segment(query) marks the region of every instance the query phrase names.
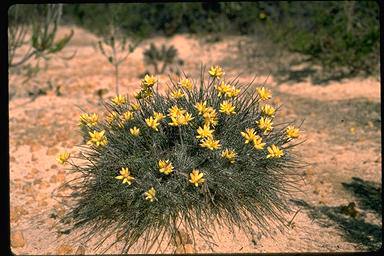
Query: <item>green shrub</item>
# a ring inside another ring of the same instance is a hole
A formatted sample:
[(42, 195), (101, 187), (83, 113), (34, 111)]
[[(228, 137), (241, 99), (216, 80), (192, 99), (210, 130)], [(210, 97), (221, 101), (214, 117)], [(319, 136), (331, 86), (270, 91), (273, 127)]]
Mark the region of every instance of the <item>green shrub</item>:
[(122, 251), (126, 252), (141, 236), (145, 240), (143, 250), (148, 249), (157, 241), (161, 243), (164, 236), (174, 240), (181, 221), (186, 231), (194, 237), (198, 233), (210, 246), (212, 231), (212, 225), (215, 221), (230, 228), (237, 226), (247, 233), (253, 231), (251, 225), (256, 225), (260, 232), (267, 234), (273, 225), (286, 225), (284, 214), (290, 212), (287, 201), (296, 184), (298, 162), (291, 150), (296, 144), (290, 142), (299, 136), (299, 129), (287, 124), (272, 124), (278, 109), (265, 103), (271, 96), (271, 92), (263, 87), (252, 90), (252, 83), (240, 85), (238, 79), (226, 80), (220, 67), (211, 67), (208, 80), (202, 69), (200, 80), (196, 82), (187, 76), (179, 81), (171, 81), (170, 92), (164, 95), (157, 90), (155, 77), (146, 75), (141, 84), (141, 91), (135, 95), (136, 100), (129, 101), (127, 97), (120, 95), (105, 103), (107, 117), (102, 121), (96, 113), (81, 115), (81, 128), (86, 146), (79, 158), (87, 162), (79, 165), (72, 161), (68, 153), (61, 154), (58, 159), (60, 163), (70, 162), (73, 172), (82, 175), (68, 184), (73, 190), (71, 197), (74, 204), (63, 219), (73, 220), (74, 228), (91, 228), (82, 236), (87, 239), (97, 233), (106, 238), (118, 234), (115, 241), (124, 243)]
[[(176, 48), (172, 45), (167, 47), (164, 43), (159, 50), (154, 43), (151, 43), (149, 48), (143, 52), (144, 58), (144, 64), (149, 65), (153, 67), (154, 74), (163, 74), (166, 70), (168, 66), (172, 73), (174, 69), (173, 65), (183, 65), (184, 63), (182, 59), (178, 58), (178, 53)], [(145, 72), (146, 74), (150, 72)], [(161, 69), (160, 67), (161, 64)]]
[(343, 72), (347, 75), (359, 75), (357, 74), (369, 75), (378, 72), (379, 54), (380, 41), (379, 38), (379, 15), (377, 2), (371, 1), (349, 1), (311, 2), (296, 1), (292, 2), (275, 2), (273, 8), (270, 6), (269, 10), (275, 10), (275, 12), (270, 11), (267, 20), (268, 27), (265, 32), (268, 33), (273, 40), (281, 45), (281, 47), (290, 51), (303, 54), (307, 57), (306, 61), (312, 64), (321, 65), (325, 72), (334, 74), (339, 72)]

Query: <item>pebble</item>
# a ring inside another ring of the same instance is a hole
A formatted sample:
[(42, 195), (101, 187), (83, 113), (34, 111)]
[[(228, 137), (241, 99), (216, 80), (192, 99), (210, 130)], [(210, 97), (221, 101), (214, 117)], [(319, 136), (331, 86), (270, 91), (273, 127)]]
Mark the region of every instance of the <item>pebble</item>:
[(51, 183), (56, 183), (56, 175), (52, 175), (49, 181)]
[(11, 246), (14, 248), (23, 247), (25, 246), (25, 242), (24, 237), (22, 232), (18, 230), (16, 230), (11, 232)]
[(59, 153), (59, 149), (58, 149), (55, 147), (52, 147), (48, 148), (48, 149), (46, 153), (47, 155), (52, 156), (50, 155), (55, 155)]
[(194, 253), (194, 250), (192, 244), (186, 244), (184, 245), (180, 245), (176, 248), (175, 253)]
[(35, 144), (30, 145), (31, 151), (31, 152), (35, 152), (41, 149), (43, 147), (39, 144), (33, 143)]
[(71, 246), (64, 244), (59, 246), (58, 246), (56, 250), (56, 253), (60, 255), (72, 254), (73, 252), (73, 248)]
[(56, 177), (56, 182), (60, 182), (61, 183), (65, 181), (65, 172), (63, 171), (59, 171)]

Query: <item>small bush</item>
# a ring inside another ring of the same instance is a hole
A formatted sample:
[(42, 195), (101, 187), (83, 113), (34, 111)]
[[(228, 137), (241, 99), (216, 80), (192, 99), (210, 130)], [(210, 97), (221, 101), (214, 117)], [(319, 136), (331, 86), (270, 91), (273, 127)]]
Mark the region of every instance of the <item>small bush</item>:
[[(172, 73), (174, 69), (173, 65), (183, 65), (184, 61), (178, 57), (178, 53), (176, 48), (172, 45), (167, 47), (164, 43), (159, 50), (154, 43), (151, 43), (149, 48), (145, 50), (143, 54), (144, 58), (144, 63), (153, 67), (154, 74), (162, 74), (166, 71), (167, 66)], [(148, 73), (150, 72), (145, 72)], [(145, 73), (143, 76), (144, 77)]]
[(212, 225), (215, 221), (232, 229), (235, 225), (248, 234), (253, 232), (252, 225), (256, 225), (260, 232), (267, 234), (274, 225), (286, 224), (284, 214), (290, 212), (287, 202), (290, 192), (295, 190), (298, 162), (291, 150), (296, 144), (290, 142), (299, 137), (299, 129), (287, 124), (272, 123), (279, 109), (266, 103), (271, 97), (271, 92), (262, 86), (252, 91), (252, 83), (240, 85), (238, 79), (226, 80), (221, 67), (211, 67), (208, 80), (202, 68), (200, 80), (196, 81), (187, 76), (179, 81), (171, 81), (167, 95), (159, 94), (156, 77), (147, 75), (142, 81), (140, 93), (135, 94), (135, 101), (120, 95), (105, 103), (107, 117), (103, 120), (95, 113), (81, 115), (81, 129), (86, 146), (79, 158), (88, 164), (79, 165), (72, 161), (68, 153), (61, 154), (57, 160), (62, 163), (70, 162), (73, 172), (82, 175), (68, 184), (73, 190), (71, 196), (74, 204), (63, 219), (73, 220), (74, 228), (89, 228), (82, 238), (90, 238), (96, 233), (106, 238), (117, 234), (116, 241), (124, 244), (122, 251), (126, 253), (141, 236), (144, 240), (143, 250), (149, 250), (156, 241), (160, 243), (167, 237), (174, 240), (178, 229), (182, 226), (193, 237), (199, 234), (211, 247), (212, 239)]

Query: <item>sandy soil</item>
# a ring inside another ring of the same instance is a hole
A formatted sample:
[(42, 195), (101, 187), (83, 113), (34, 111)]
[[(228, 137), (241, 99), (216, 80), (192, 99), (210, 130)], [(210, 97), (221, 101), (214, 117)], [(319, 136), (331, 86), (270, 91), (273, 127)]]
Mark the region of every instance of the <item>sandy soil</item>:
[[(326, 86), (317, 86), (307, 82), (292, 84), (277, 84), (272, 76), (268, 77), (262, 75), (257, 77), (256, 84), (265, 83), (272, 90), (275, 103), (283, 105), (279, 120), (305, 120), (302, 126), (302, 138), (307, 141), (296, 148), (298, 155), (311, 166), (297, 171), (304, 176), (303, 192), (294, 196), (290, 203), (293, 209), (299, 210), (291, 227), (281, 232), (276, 230), (273, 237), (260, 236), (248, 237), (236, 231), (234, 238), (229, 230), (218, 226), (220, 236), (216, 236), (214, 252), (330, 252), (363, 251), (377, 250), (382, 245), (381, 196), (381, 143), (380, 82), (372, 78), (347, 80), (339, 82), (332, 82)], [(69, 56), (76, 50), (76, 56), (70, 60), (58, 59), (50, 60), (46, 70), (42, 70), (36, 77), (24, 83), (21, 75), (11, 74), (9, 78), (9, 88), (11, 99), (9, 103), (10, 155), (11, 244), (13, 252), (17, 254), (95, 254), (93, 241), (84, 244), (73, 240), (75, 234), (65, 232), (57, 221), (64, 212), (64, 207), (52, 193), (66, 194), (65, 189), (57, 190), (66, 181), (70, 179), (67, 170), (57, 163), (55, 159), (58, 153), (66, 149), (73, 154), (79, 151), (75, 146), (82, 142), (78, 127), (78, 117), (82, 110), (102, 112), (98, 92), (106, 88), (104, 98), (114, 97), (114, 80), (112, 67), (95, 47), (98, 38), (83, 30), (75, 28), (75, 37), (60, 55)], [(205, 43), (187, 35), (178, 35), (168, 39), (158, 38), (145, 41), (132, 53), (121, 67), (121, 93), (132, 93), (139, 89), (139, 75), (145, 71), (142, 54), (150, 42), (174, 44), (184, 62), (183, 70), (196, 78), (202, 62), (208, 66), (221, 64), (229, 76), (243, 71), (242, 67), (226, 66), (230, 49), (240, 38), (228, 38), (216, 43)], [(186, 252), (212, 252), (198, 238), (195, 244), (186, 246)], [(240, 81), (249, 82), (255, 74), (244, 74)], [(159, 75), (161, 86), (166, 87), (167, 75)], [(37, 96), (36, 92), (38, 88), (46, 89), (46, 95)], [(184, 251), (171, 245), (165, 252)], [(118, 253), (120, 248), (116, 245), (107, 253)], [(60, 33), (67, 33), (70, 28), (63, 28)], [(349, 203), (355, 203), (355, 207), (346, 208)], [(131, 252), (139, 252), (138, 245)], [(62, 96), (56, 95), (59, 90)]]

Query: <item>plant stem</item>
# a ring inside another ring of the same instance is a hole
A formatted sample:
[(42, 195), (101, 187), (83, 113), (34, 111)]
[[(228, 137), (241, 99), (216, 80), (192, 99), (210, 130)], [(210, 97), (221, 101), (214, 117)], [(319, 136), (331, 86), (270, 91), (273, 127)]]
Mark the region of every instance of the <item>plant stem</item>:
[(182, 127), (178, 126), (179, 130), (179, 134), (182, 147), (183, 145), (183, 141), (181, 132), (181, 128)]

